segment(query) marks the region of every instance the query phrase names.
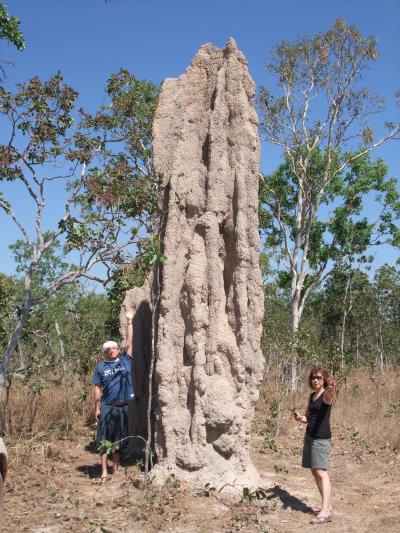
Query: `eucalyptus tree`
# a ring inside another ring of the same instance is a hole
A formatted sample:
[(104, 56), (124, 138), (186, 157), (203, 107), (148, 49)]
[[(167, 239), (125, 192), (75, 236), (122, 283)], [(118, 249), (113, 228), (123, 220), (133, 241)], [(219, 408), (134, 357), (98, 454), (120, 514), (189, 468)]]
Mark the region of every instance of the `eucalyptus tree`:
[[(0, 193), (0, 209), (18, 229), (25, 243), (26, 252), (23, 273), (23, 296), (0, 367), (0, 394), (3, 387), (8, 365), (32, 309), (46, 301), (64, 287), (74, 283), (79, 279), (87, 279), (106, 284), (112, 277), (114, 269), (131, 262), (151, 223), (154, 212), (158, 180), (153, 173), (151, 153), (151, 125), (158, 90), (150, 83), (137, 80), (126, 71), (110, 76), (106, 90), (108, 102), (93, 116), (76, 109), (77, 92), (65, 84), (60, 72), (43, 83), (37, 76), (26, 83), (18, 85), (15, 94), (0, 87), (0, 121), (3, 133), (4, 144), (0, 144), (0, 182), (9, 182), (21, 193), (18, 202), (12, 203), (7, 194), (7, 186)], [(46, 255), (55, 249), (57, 243), (61, 241), (65, 258), (72, 254), (74, 266), (70, 267), (66, 264), (42, 285), (39, 293), (32, 293), (33, 281), (46, 262)], [(58, 214), (52, 229), (46, 210), (50, 206)]]
[[(261, 88), (259, 98), (262, 134), (265, 140), (281, 148), (284, 161), (271, 176), (262, 176), (260, 198), (262, 227), (269, 243), (278, 247), (285, 262), (286, 277), (290, 287), (291, 309), (291, 326), (294, 344), (292, 364), (292, 388), (296, 383), (296, 337), (304, 308), (311, 293), (322, 283), (333, 263), (365, 252), (371, 244), (386, 240), (398, 245), (400, 240), (396, 222), (399, 213), (399, 199), (394, 180), (387, 177), (387, 170), (382, 160), (370, 161), (369, 154), (389, 140), (399, 140), (399, 123), (386, 122), (386, 134), (376, 139), (370, 121), (372, 116), (383, 110), (383, 100), (372, 91), (362, 85), (362, 75), (372, 62), (378, 58), (376, 38), (364, 37), (355, 26), (349, 26), (339, 18), (331, 29), (314, 37), (303, 36), (292, 43), (282, 41), (277, 45), (268, 69), (276, 78), (281, 94), (275, 96), (265, 88)], [(377, 191), (383, 206), (378, 221), (372, 222), (362, 216), (363, 199), (372, 191)]]

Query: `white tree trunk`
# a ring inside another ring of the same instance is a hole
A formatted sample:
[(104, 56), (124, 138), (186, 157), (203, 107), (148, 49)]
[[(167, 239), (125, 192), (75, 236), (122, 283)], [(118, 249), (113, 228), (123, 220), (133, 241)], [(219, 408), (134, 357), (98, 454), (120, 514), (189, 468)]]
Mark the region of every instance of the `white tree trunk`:
[(62, 340), (60, 328), (57, 319), (55, 322), (55, 328), (57, 335), (60, 347), (60, 357), (63, 370), (64, 372), (66, 368), (65, 363), (65, 352), (63, 340)]
[(293, 345), (292, 351), (291, 366), (291, 371), (290, 388), (293, 393), (297, 390), (297, 363), (298, 341), (297, 336), (300, 318), (300, 302), (299, 293), (300, 292), (296, 291), (292, 299), (291, 306), (291, 325)]
[(12, 332), (11, 336), (5, 351), (3, 357), (0, 367), (0, 398), (2, 398), (4, 391), (7, 373), (11, 358), (20, 339), (24, 327), (29, 317), (32, 306), (32, 302), (30, 292), (30, 279), (26, 279), (25, 282), (24, 299), (24, 303), (17, 321)]

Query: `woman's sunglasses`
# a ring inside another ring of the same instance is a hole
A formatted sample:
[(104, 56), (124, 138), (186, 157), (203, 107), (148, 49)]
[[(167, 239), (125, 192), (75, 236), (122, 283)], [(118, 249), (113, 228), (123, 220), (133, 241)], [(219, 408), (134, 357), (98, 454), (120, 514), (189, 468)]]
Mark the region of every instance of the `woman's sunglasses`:
[(313, 376), (312, 375), (311, 380), (322, 380), (323, 378), (323, 376)]

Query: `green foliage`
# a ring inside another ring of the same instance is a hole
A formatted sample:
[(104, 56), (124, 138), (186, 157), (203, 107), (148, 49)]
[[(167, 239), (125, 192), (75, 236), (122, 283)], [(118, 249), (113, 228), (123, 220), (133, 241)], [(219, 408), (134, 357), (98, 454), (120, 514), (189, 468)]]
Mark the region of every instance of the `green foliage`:
[[(356, 268), (346, 268), (336, 267), (330, 273), (322, 287), (311, 297), (303, 315), (297, 338), (297, 348), (301, 365), (322, 364), (336, 375), (346, 377), (349, 368), (356, 366), (366, 366), (372, 369), (381, 364), (399, 364), (400, 357), (400, 273), (394, 266), (383, 265), (373, 275)], [(265, 283), (265, 315), (263, 321), (262, 349), (270, 372), (288, 376), (290, 372), (290, 358), (293, 348), (290, 326), (290, 297), (287, 292), (274, 283)], [(273, 434), (275, 424), (276, 404), (268, 402), (268, 414), (265, 418), (266, 432)], [(344, 337), (344, 361), (340, 350), (344, 314), (346, 313)], [(351, 390), (353, 395), (358, 395), (358, 384), (352, 383)], [(346, 297), (346, 285), (350, 281), (348, 291)]]
[(166, 487), (167, 487), (175, 489), (179, 489), (181, 485), (181, 481), (173, 474), (172, 474), (166, 479), (165, 483)]
[(357, 430), (352, 426), (348, 427), (347, 427), (345, 431), (346, 431), (346, 435), (348, 439), (352, 441), (356, 440), (359, 434), (359, 430)]
[[(378, 42), (374, 36), (364, 37), (355, 26), (347, 25), (343, 19), (337, 19), (332, 28), (324, 33), (318, 33), (313, 37), (303, 35), (293, 42), (280, 41), (273, 51), (271, 60), (267, 67), (270, 73), (274, 74), (280, 86), (286, 88), (287, 100), (285, 94), (276, 97), (267, 89), (262, 87), (260, 92), (261, 124), (262, 130), (268, 137), (281, 140), (286, 139), (291, 149), (296, 150), (307, 143), (311, 146), (331, 141), (337, 145), (347, 138), (349, 126), (365, 115), (382, 109), (382, 101), (369, 89), (359, 86), (361, 75), (378, 56), (376, 48)], [(324, 111), (318, 115), (312, 115), (310, 106), (315, 96), (319, 96), (319, 105)], [(363, 128), (363, 142), (373, 140), (373, 132), (369, 129)], [(292, 125), (292, 132), (285, 130), (288, 125)], [(302, 171), (302, 167), (296, 165), (296, 170)], [(327, 131), (331, 133), (328, 139)]]
[(108, 334), (111, 337), (119, 337), (119, 317), (122, 303), (128, 290), (134, 287), (140, 287), (144, 282), (148, 273), (148, 271), (137, 260), (131, 265), (125, 266), (115, 271), (113, 275), (111, 284), (107, 292), (107, 296), (109, 304), (109, 312), (106, 325)]
[(78, 94), (70, 87), (65, 84), (62, 76), (59, 72), (43, 83), (37, 76), (26, 83), (17, 85), (17, 91), (14, 95), (3, 87), (0, 88), (0, 110), (1, 114), (9, 116), (18, 108), (18, 117), (14, 116), (13, 127), (29, 140), (29, 152), (26, 154), (9, 144), (1, 145), (1, 167), (0, 179), (14, 180), (21, 175), (22, 170), (17, 167), (28, 163), (34, 165), (52, 161), (65, 149), (65, 137), (73, 121), (71, 114)]
[(119, 442), (114, 443), (110, 441), (106, 440), (101, 440), (98, 447), (98, 452), (101, 454), (111, 454), (118, 450), (119, 448)]
[(110, 314), (107, 322), (107, 326), (110, 336), (118, 336), (119, 332), (119, 315), (122, 303), (126, 293), (130, 288), (142, 286), (149, 274), (151, 270), (156, 263), (165, 261), (166, 257), (161, 251), (162, 245), (160, 235), (150, 235), (138, 243), (138, 252), (134, 262), (130, 265), (120, 268), (114, 272), (111, 285), (107, 293), (110, 304)]
[[(387, 167), (380, 158), (372, 163), (370, 156), (366, 155), (351, 162), (346, 172), (338, 173), (330, 185), (326, 187), (320, 199), (320, 204), (330, 207), (331, 215), (327, 218), (325, 213), (315, 213), (310, 229), (307, 260), (309, 269), (305, 279), (305, 288), (324, 264), (330, 261), (340, 263), (348, 259), (369, 262), (367, 251), (373, 245), (384, 241), (396, 245), (399, 238), (400, 197), (392, 178), (387, 178)], [(260, 192), (260, 225), (267, 248), (278, 248), (284, 254), (285, 230), (292, 244), (296, 237), (296, 216), (298, 209), (297, 200), (299, 192), (299, 184), (290, 159), (286, 157), (285, 162), (271, 175), (263, 179)], [(321, 188), (321, 176), (323, 176), (326, 156), (319, 149), (315, 149), (309, 163), (308, 173), (304, 178), (311, 200), (305, 204), (305, 210), (319, 209), (313, 202)], [(375, 193), (383, 206), (380, 216), (371, 223), (363, 214), (364, 203), (371, 193)], [(291, 281), (290, 270), (278, 271), (277, 279), (280, 287), (289, 289)], [(342, 156), (337, 154), (338, 163), (344, 158), (349, 158), (349, 153)], [(306, 243), (303, 234), (300, 238), (303, 251)], [(280, 220), (276, 217), (279, 210)]]
[(282, 465), (276, 465), (275, 463), (274, 467), (274, 471), (275, 469), (276, 474), (284, 474), (282, 475), (288, 474), (288, 471), (286, 467)]
[[(41, 375), (47, 372), (54, 372), (62, 363), (72, 368), (74, 372), (85, 373), (91, 370), (99, 352), (99, 347), (106, 337), (105, 320), (108, 313), (108, 302), (105, 296), (91, 293), (82, 285), (75, 283), (61, 287), (56, 293), (36, 306), (31, 313), (20, 343), (22, 350), (30, 352), (30, 359), (25, 361), (25, 376), (28, 381), (37, 373)], [(44, 252), (42, 260), (32, 276), (32, 296), (39, 299), (49, 287), (61, 276), (76, 267), (65, 262), (60, 243), (56, 241)], [(19, 240), (9, 247), (13, 251), (17, 273), (24, 273), (32, 260), (32, 249), (23, 241)], [(5, 303), (4, 309), (8, 311), (11, 305), (17, 306), (21, 300), (22, 282), (18, 282), (19, 290), (14, 303), (11, 293), (4, 294)], [(8, 332), (3, 336), (8, 339), (13, 320), (0, 320), (0, 325)], [(63, 344), (65, 353), (65, 361), (60, 361), (60, 340)], [(61, 339), (56, 328), (56, 322), (60, 331)], [(7, 286), (10, 292), (11, 278)]]
[[(330, 344), (333, 348), (338, 346), (346, 306), (349, 307), (346, 324), (345, 349), (346, 362), (350, 365), (359, 364), (375, 364), (377, 356), (381, 350), (385, 353), (385, 359), (393, 363), (398, 363), (400, 356), (400, 338), (398, 334), (400, 323), (400, 317), (398, 301), (400, 286), (400, 276), (394, 267), (384, 265), (376, 271), (374, 277), (371, 281), (367, 274), (357, 269), (353, 269), (349, 272), (341, 269), (334, 269), (326, 284), (325, 291), (321, 293), (315, 305), (319, 308), (321, 329), (321, 343), (324, 338), (326, 344)], [(345, 300), (345, 293), (347, 281), (350, 274), (350, 293), (346, 304)], [(373, 315), (374, 321), (370, 323)]]
[(18, 311), (18, 306), (21, 300), (22, 290), (22, 285), (13, 277), (0, 273), (0, 350), (4, 349), (8, 341), (9, 332), (14, 319)]
[(268, 450), (275, 452), (277, 452), (278, 448), (276, 442), (274, 438), (269, 436), (266, 436), (263, 440), (262, 446), (260, 452), (264, 453)]
[[(31, 313), (18, 345), (21, 361), (19, 372), (23, 374), (24, 380), (36, 394), (40, 392), (49, 376), (60, 376), (68, 370), (72, 373), (86, 374), (91, 372), (100, 352), (101, 344), (107, 336), (106, 327), (106, 318), (109, 312), (109, 304), (106, 296), (92, 293), (84, 286), (76, 283), (62, 287), (52, 296), (36, 306)], [(0, 343), (3, 350), (6, 346), (20, 304), (22, 292), (22, 283), (0, 273)], [(64, 260), (57, 242), (44, 253), (44, 259), (35, 273), (32, 282), (32, 291), (34, 296), (39, 297), (50, 284), (65, 271), (71, 268)], [(10, 247), (13, 250), (18, 272), (24, 272), (31, 259), (31, 249), (22, 241), (18, 241)], [(60, 350), (61, 341), (64, 349), (64, 356)]]
[(19, 27), (20, 25), (20, 20), (13, 16), (10, 17), (3, 3), (0, 3), (0, 39), (5, 39), (12, 43), (19, 51), (23, 51), (25, 47), (25, 41), (22, 33)]
[[(77, 93), (65, 83), (60, 72), (43, 82), (37, 77), (18, 85), (15, 94), (0, 86), (0, 117), (4, 124), (4, 144), (0, 144), (0, 180), (18, 181), (33, 201), (36, 211), (32, 213), (35, 232), (33, 239), (29, 230), (22, 225), (14, 207), (4, 195), (0, 196), (0, 207), (20, 229), (25, 239), (12, 247), (20, 272), (26, 276), (22, 319), (24, 323), (35, 306), (42, 305), (35, 313), (41, 316), (45, 311), (45, 301), (59, 291), (69, 292), (64, 288), (82, 277), (105, 283), (114, 278), (114, 295), (119, 294), (110, 300), (113, 306), (120, 297), (125, 265), (131, 264), (134, 254), (138, 254), (137, 264), (140, 277), (156, 262), (164, 260), (159, 237), (154, 237), (158, 214), (157, 198), (161, 178), (154, 170), (152, 160), (152, 123), (158, 91), (152, 83), (137, 79), (124, 69), (109, 78), (106, 89), (107, 103), (93, 116), (80, 109), (78, 123), (76, 105)], [(52, 230), (42, 230), (49, 183), (54, 181), (67, 191), (67, 200), (63, 198), (58, 225)], [(2, 374), (7, 365), (20, 330), (16, 329), (1, 368)], [(73, 251), (77, 252), (78, 262), (76, 266), (69, 264), (64, 255)], [(105, 266), (105, 276), (92, 273), (98, 264)], [(81, 371), (87, 369), (89, 358), (81, 359)], [(56, 342), (62, 344), (63, 339), (59, 337)], [(98, 341), (97, 334), (90, 339)]]
[[(76, 267), (66, 262), (63, 256), (63, 249), (60, 242), (56, 239), (50, 247), (45, 250), (41, 258), (32, 275), (33, 295), (36, 298), (40, 298), (44, 291), (48, 290), (58, 278)], [(16, 270), (17, 274), (24, 274), (29, 268), (33, 259), (33, 251), (26, 241), (18, 240), (15, 243), (9, 246), (16, 264)], [(47, 240), (50, 234), (45, 232), (44, 239)], [(34, 243), (37, 248), (39, 243)]]
[[(77, 374), (90, 374), (101, 353), (101, 345), (107, 337), (106, 324), (109, 305), (106, 296), (88, 292), (85, 288), (76, 284), (62, 289), (45, 302), (37, 306), (31, 314), (19, 343), (19, 348), (24, 355), (24, 363), (23, 372), (25, 380), (28, 384), (37, 379), (62, 379), (68, 375)], [(60, 345), (60, 339), (63, 343), (65, 361), (61, 360)], [(7, 341), (11, 326), (8, 322), (7, 326)], [(57, 321), (61, 337), (58, 335), (55, 324)]]
[(165, 261), (167, 259), (165, 255), (162, 251), (162, 246), (160, 233), (156, 235), (151, 235), (144, 240), (140, 243), (138, 256), (137, 263), (142, 272), (147, 274), (156, 263)]
[(390, 405), (386, 412), (385, 417), (390, 417), (396, 414), (400, 413), (400, 400), (398, 401), (390, 404)]
[(242, 496), (242, 501), (246, 501), (251, 502), (255, 500), (261, 500), (266, 499), (268, 495), (265, 489), (264, 489), (260, 487), (256, 489), (251, 489), (247, 487), (243, 487)]
[[(111, 75), (106, 85), (106, 96), (110, 101), (93, 115), (84, 114), (81, 126), (81, 134), (86, 143), (90, 137), (92, 144), (100, 141), (101, 165), (92, 165), (89, 169), (84, 193), (79, 199), (89, 213), (95, 213), (97, 205), (112, 206), (118, 204), (122, 216), (131, 220), (140, 219), (140, 224), (148, 232), (153, 231), (157, 212), (157, 203), (160, 178), (153, 168), (152, 155), (152, 123), (158, 96), (158, 88), (150, 82), (137, 79), (126, 70), (122, 69), (117, 73)], [(140, 231), (136, 224), (129, 229), (136, 234)], [(77, 154), (82, 149), (77, 142), (76, 148)]]
[[(26, 83), (17, 85), (17, 93), (8, 92), (4, 87), (0, 88), (0, 113), (9, 123), (10, 141), (0, 145), (0, 179), (9, 181), (24, 180), (40, 203), (43, 192), (38, 184), (46, 185), (49, 180), (63, 181), (71, 196), (70, 205), (65, 216), (60, 218), (56, 234), (65, 236), (67, 252), (74, 249), (90, 254), (101, 246), (106, 248), (106, 257), (117, 265), (123, 264), (126, 254), (126, 246), (119, 245), (123, 240), (128, 243), (139, 241), (154, 230), (157, 210), (157, 200), (160, 178), (154, 171), (152, 164), (151, 126), (157, 98), (157, 88), (149, 82), (138, 80), (123, 70), (116, 74), (112, 75), (108, 81), (106, 92), (109, 104), (105, 105), (93, 116), (80, 110), (81, 119), (78, 125), (74, 123), (76, 101), (78, 94), (64, 82), (62, 75), (58, 73), (45, 82), (36, 77)], [(39, 174), (45, 164), (53, 164), (55, 168), (63, 168), (63, 175), (40, 178)], [(12, 207), (6, 198), (0, 197), (0, 206), (10, 216)], [(27, 145), (16, 144), (14, 132), (20, 132)], [(71, 208), (72, 204), (76, 208), (73, 215)]]
[[(328, 31), (311, 37), (305, 35), (293, 42), (281, 41), (275, 49), (267, 69), (276, 76), (279, 95), (274, 95), (268, 89), (260, 88), (259, 102), (261, 121), (261, 131), (265, 139), (282, 149), (283, 163), (270, 175), (261, 177), (259, 198), (261, 231), (267, 249), (271, 250), (279, 267), (273, 279), (282, 291), (290, 291), (290, 327), (292, 338), (292, 386), (294, 387), (296, 362), (299, 356), (311, 360), (316, 356), (307, 337), (311, 334), (300, 325), (313, 294), (315, 295), (332, 268), (351, 267), (355, 261), (368, 265), (371, 260), (369, 253), (370, 247), (385, 242), (395, 246), (399, 245), (400, 196), (394, 179), (387, 176), (387, 167), (380, 158), (372, 162), (369, 153), (387, 140), (399, 138), (400, 124), (392, 122), (385, 124), (389, 131), (384, 138), (376, 140), (368, 121), (369, 115), (383, 110), (383, 101), (369, 89), (362, 86), (362, 75), (373, 61), (377, 59), (376, 42), (375, 37), (364, 37), (355, 26), (348, 25), (339, 18)], [(373, 221), (364, 214), (364, 202), (373, 195), (381, 211)], [(319, 351), (319, 356), (337, 361), (338, 350), (332, 345)]]
[(65, 318), (60, 324), (64, 324), (62, 333), (66, 345), (67, 359), (67, 363), (73, 368), (74, 372), (86, 375), (92, 372), (95, 364), (98, 360), (101, 353), (101, 345), (108, 337), (106, 322), (109, 315), (109, 304), (106, 295), (93, 293), (82, 291), (83, 292)]

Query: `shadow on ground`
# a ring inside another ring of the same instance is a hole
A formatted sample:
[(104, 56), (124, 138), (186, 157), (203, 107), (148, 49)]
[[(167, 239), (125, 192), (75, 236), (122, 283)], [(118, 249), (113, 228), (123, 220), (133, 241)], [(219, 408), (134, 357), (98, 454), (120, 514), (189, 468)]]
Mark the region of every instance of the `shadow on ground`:
[(95, 478), (99, 478), (101, 474), (101, 470), (100, 463), (97, 464), (87, 465), (88, 464), (76, 466), (77, 471), (83, 474), (91, 479)]
[(301, 500), (294, 496), (284, 489), (282, 489), (279, 485), (275, 485), (275, 486), (267, 490), (266, 493), (268, 494), (267, 498), (268, 500), (279, 499), (283, 505), (283, 509), (289, 508), (294, 511), (297, 511), (305, 513), (312, 513), (312, 508), (310, 507)]

